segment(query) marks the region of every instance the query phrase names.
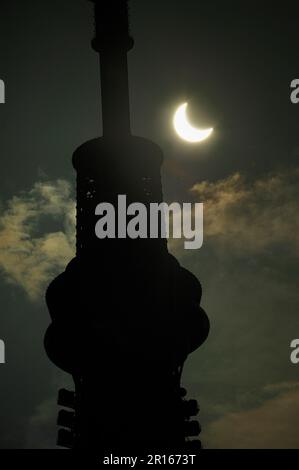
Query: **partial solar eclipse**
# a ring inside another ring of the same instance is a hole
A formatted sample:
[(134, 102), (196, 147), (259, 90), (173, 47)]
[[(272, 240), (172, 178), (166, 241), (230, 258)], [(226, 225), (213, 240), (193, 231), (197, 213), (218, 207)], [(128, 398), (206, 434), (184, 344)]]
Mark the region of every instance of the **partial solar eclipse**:
[(188, 103), (183, 103), (185, 104), (180, 105), (176, 111), (174, 116), (173, 123), (175, 129), (178, 135), (184, 140), (191, 143), (198, 143), (208, 138), (213, 132), (213, 128), (203, 129), (193, 127), (188, 121), (187, 115), (187, 111)]

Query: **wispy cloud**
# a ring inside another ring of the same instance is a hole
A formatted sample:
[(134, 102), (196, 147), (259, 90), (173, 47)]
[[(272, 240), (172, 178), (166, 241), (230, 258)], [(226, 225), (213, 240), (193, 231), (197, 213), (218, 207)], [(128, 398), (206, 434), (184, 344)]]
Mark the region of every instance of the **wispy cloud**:
[[(23, 192), (9, 200), (1, 212), (0, 237), (0, 267), (7, 281), (21, 286), (32, 300), (39, 298), (52, 276), (60, 270), (63, 269), (74, 253), (75, 235), (75, 205), (72, 195), (71, 185), (64, 179), (51, 182), (37, 182), (30, 191)], [(55, 229), (45, 230), (44, 222), (55, 224)], [(57, 231), (57, 223), (60, 229)]]
[(228, 248), (238, 254), (244, 254), (263, 253), (278, 245), (283, 245), (295, 255), (299, 256), (299, 169), (290, 171), (267, 175), (250, 182), (241, 175), (237, 173), (223, 180), (212, 182), (203, 181), (195, 185), (191, 190), (196, 200), (204, 203), (204, 236), (206, 243), (212, 243), (217, 246), (220, 251)]
[[(299, 187), (298, 183), (299, 169), (296, 170), (267, 175), (249, 183), (240, 173), (232, 175), (226, 179), (213, 182), (204, 181), (194, 185), (191, 191), (195, 201), (204, 203), (204, 245), (209, 243), (220, 255), (225, 253), (239, 255), (264, 254), (282, 244), (294, 257), (299, 255)], [(70, 184), (63, 179), (52, 182), (37, 182), (31, 190), (17, 195), (7, 202), (1, 212), (0, 239), (0, 266), (8, 281), (20, 285), (32, 299), (37, 299), (51, 277), (65, 266), (74, 253), (75, 237), (75, 207)], [(47, 219), (60, 223), (61, 230), (43, 230), (43, 223)], [(183, 241), (173, 240), (168, 243), (172, 251), (179, 254)]]
[(274, 398), (265, 401), (259, 406), (248, 410), (226, 414), (219, 419), (211, 423), (205, 431), (205, 439), (207, 447), (212, 448), (229, 449), (252, 449), (256, 448), (263, 449), (298, 449), (299, 445), (298, 423), (299, 409), (299, 382), (289, 382), (291, 383), (276, 384), (271, 387), (277, 391), (281, 391)]

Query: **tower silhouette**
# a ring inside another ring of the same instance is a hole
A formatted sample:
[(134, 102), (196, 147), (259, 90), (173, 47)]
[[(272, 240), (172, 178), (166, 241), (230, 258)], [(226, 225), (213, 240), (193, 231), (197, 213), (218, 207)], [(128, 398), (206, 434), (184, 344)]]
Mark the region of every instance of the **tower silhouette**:
[(161, 167), (163, 158), (160, 147), (145, 139), (131, 135), (129, 105), (127, 53), (134, 45), (129, 33), (128, 6), (125, 0), (94, 1), (96, 35), (91, 45), (100, 54), (103, 136), (85, 143), (76, 150), (73, 156), (73, 165), (77, 173), (77, 255), (68, 265), (65, 271), (52, 281), (47, 290), (46, 299), (52, 321), (45, 335), (45, 347), (50, 360), (74, 377), (75, 391), (59, 390), (58, 404), (63, 407), (58, 416), (59, 433), (58, 444), (69, 448), (105, 451), (121, 447), (144, 451), (154, 449), (165, 450), (185, 446), (190, 436), (199, 435), (200, 425), (190, 418), (198, 412), (196, 401), (184, 399), (186, 392), (180, 385), (182, 369), (187, 356), (205, 341), (209, 330), (208, 318), (200, 306), (201, 288), (199, 281), (168, 252), (166, 240), (160, 236), (156, 239), (127, 238), (97, 239), (95, 232), (96, 217), (95, 208), (99, 202), (108, 202), (117, 207), (118, 195), (126, 195), (128, 204), (138, 201), (148, 207), (151, 202), (162, 203)]

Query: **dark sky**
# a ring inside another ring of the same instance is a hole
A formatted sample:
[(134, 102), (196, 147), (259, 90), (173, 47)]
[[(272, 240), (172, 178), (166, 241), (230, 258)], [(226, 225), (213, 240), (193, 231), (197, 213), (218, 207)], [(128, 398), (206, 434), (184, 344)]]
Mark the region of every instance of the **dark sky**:
[[(181, 262), (199, 276), (204, 290), (204, 304), (212, 323), (212, 332), (204, 347), (194, 354), (186, 366), (184, 378), (192, 396), (198, 398), (202, 409), (203, 441), (207, 447), (299, 447), (297, 424), (299, 416), (299, 366), (290, 364), (290, 341), (299, 336), (298, 301), (296, 282), (298, 275), (298, 209), (299, 106), (290, 103), (290, 82), (299, 75), (299, 62), (297, 50), (298, 18), (291, 4), (285, 1), (276, 7), (266, 2), (204, 2), (193, 0), (131, 0), (130, 14), (135, 46), (129, 55), (132, 128), (134, 134), (147, 137), (160, 145), (165, 157), (163, 176), (165, 200), (176, 201), (193, 199), (206, 203), (204, 247), (196, 252), (187, 252), (175, 245), (171, 248)], [(72, 223), (74, 174), (71, 164), (71, 156), (76, 147), (87, 140), (101, 134), (98, 58), (89, 46), (93, 32), (92, 5), (83, 0), (57, 0), (42, 2), (2, 1), (0, 20), (0, 77), (6, 84), (6, 105), (0, 105), (1, 213), (0, 241), (1, 297), (0, 338), (6, 341), (7, 364), (0, 366), (0, 448), (53, 447), (55, 439), (55, 392), (65, 378), (49, 362), (43, 350), (42, 338), (49, 319), (43, 300), (43, 289), (54, 274), (60, 272), (72, 254)], [(171, 124), (174, 108), (183, 101), (189, 101), (189, 119), (196, 125), (215, 128), (212, 139), (200, 145), (188, 145), (175, 137)]]

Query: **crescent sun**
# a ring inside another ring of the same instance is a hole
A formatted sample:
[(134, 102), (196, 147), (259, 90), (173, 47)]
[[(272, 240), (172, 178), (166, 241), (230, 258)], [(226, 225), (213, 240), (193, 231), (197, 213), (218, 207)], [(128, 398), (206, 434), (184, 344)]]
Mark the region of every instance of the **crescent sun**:
[(188, 121), (187, 115), (187, 111), (188, 103), (183, 103), (185, 104), (180, 105), (175, 113), (174, 117), (173, 122), (174, 127), (178, 135), (183, 139), (189, 142), (194, 143), (200, 142), (208, 138), (213, 132), (213, 128), (203, 129), (196, 128), (191, 125)]

